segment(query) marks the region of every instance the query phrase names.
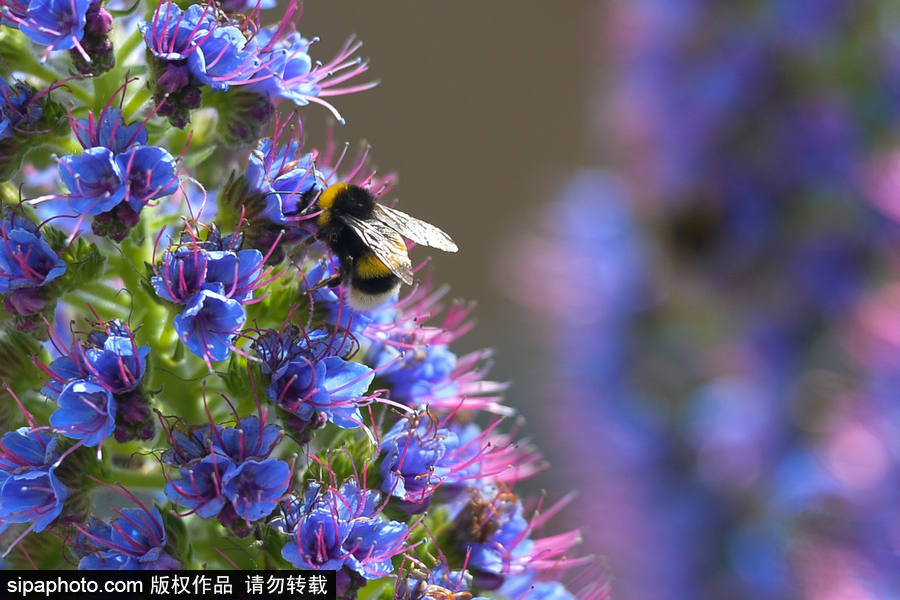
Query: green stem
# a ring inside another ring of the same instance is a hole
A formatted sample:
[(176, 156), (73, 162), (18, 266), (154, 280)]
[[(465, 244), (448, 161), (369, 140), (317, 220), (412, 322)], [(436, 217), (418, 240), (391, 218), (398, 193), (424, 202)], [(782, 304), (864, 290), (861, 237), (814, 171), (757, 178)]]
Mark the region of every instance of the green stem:
[(138, 488), (147, 488), (162, 489), (167, 483), (166, 477), (162, 471), (148, 473), (137, 471), (133, 471), (114, 468), (110, 468), (105, 478), (111, 482), (116, 482), (127, 488), (137, 487)]
[(58, 138), (49, 143), (48, 146), (59, 155), (67, 155), (80, 154), (84, 148), (72, 137), (66, 137), (64, 138)]
[(92, 110), (95, 115), (99, 115), (104, 108), (111, 100), (119, 84), (120, 76), (117, 68), (93, 78), (94, 88), (94, 96), (90, 105)]
[(142, 86), (127, 103), (124, 107), (124, 116), (126, 120), (139, 110), (149, 101), (152, 96), (152, 91)]
[(103, 316), (105, 314), (111, 314), (119, 318), (127, 316), (129, 309), (127, 295), (119, 294), (115, 291), (102, 285), (97, 285), (94, 292), (81, 289), (74, 290), (66, 294), (66, 301), (72, 304), (89, 304)]
[(152, 237), (148, 236), (146, 220), (142, 219), (138, 225), (140, 229), (136, 238), (145, 240), (143, 244), (135, 244), (130, 236), (120, 245), (121, 253), (110, 259), (129, 292), (133, 295), (140, 314), (134, 315), (137, 320), (145, 326), (141, 329), (140, 340), (150, 345), (161, 356), (167, 354), (177, 341), (177, 337), (171, 324), (176, 312), (174, 307), (158, 304), (155, 298), (150, 298), (143, 285), (143, 272), (138, 270), (139, 266), (152, 260)]
[[(37, 76), (49, 85), (62, 79), (59, 74), (35, 60), (33, 56), (29, 55), (25, 60), (27, 64), (25, 69), (29, 75)], [(84, 104), (90, 104), (93, 99), (89, 92), (80, 86), (75, 82), (68, 82), (62, 89), (69, 93)]]
[(143, 35), (139, 29), (135, 28), (129, 36), (119, 47), (116, 51), (116, 64), (123, 64), (125, 59), (143, 42)]

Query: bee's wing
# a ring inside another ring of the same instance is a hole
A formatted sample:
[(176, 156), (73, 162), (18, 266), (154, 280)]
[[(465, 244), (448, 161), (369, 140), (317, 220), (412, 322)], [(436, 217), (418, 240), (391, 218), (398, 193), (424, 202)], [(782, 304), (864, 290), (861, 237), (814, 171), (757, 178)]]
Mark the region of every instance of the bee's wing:
[(440, 229), (426, 222), (417, 219), (395, 209), (376, 203), (374, 214), (376, 219), (410, 240), (418, 244), (450, 252), (456, 252), (458, 248), (449, 235)]
[(411, 262), (408, 255), (407, 248), (400, 234), (388, 225), (376, 220), (364, 220), (345, 214), (340, 217), (342, 221), (352, 229), (364, 243), (390, 271), (408, 285), (413, 284), (413, 275)]

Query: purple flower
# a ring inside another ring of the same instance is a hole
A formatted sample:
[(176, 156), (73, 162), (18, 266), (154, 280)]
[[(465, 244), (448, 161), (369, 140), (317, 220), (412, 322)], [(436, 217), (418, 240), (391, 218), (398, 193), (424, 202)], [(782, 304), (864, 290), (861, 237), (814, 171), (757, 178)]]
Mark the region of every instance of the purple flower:
[(82, 439), (84, 445), (90, 447), (99, 446), (114, 431), (116, 414), (118, 406), (111, 393), (103, 387), (90, 381), (76, 380), (67, 385), (61, 392), (57, 401), (59, 407), (50, 417), (50, 423), (66, 436), (75, 439)]
[(209, 290), (201, 290), (193, 296), (187, 304), (183, 313), (175, 317), (173, 322), (176, 331), (186, 347), (209, 363), (227, 359), (231, 352), (233, 339), (245, 321), (244, 310), (239, 302)]
[(19, 289), (38, 287), (55, 279), (66, 271), (66, 264), (41, 237), (36, 226), (28, 220), (20, 217), (9, 217), (0, 222), (0, 293), (5, 293)]

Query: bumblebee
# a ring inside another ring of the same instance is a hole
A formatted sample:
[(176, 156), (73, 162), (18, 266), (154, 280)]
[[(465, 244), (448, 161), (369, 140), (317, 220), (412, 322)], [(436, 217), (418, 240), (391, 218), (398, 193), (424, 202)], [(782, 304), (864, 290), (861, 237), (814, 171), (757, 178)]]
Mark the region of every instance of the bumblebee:
[(413, 284), (413, 270), (403, 237), (422, 245), (454, 253), (459, 248), (446, 233), (432, 225), (414, 218), (402, 212), (377, 203), (375, 196), (363, 187), (346, 183), (338, 183), (330, 186), (320, 193), (317, 199), (303, 213), (318, 212), (314, 238), (326, 244), (339, 262), (339, 274), (327, 282), (331, 287), (343, 282), (348, 290), (347, 301), (350, 307), (360, 312), (372, 310), (397, 296), (401, 283)]

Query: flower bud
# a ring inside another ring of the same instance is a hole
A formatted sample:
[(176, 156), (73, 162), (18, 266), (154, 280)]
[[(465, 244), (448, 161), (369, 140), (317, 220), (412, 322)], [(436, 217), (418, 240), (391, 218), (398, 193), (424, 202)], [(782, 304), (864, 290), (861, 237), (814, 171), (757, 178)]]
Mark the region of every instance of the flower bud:
[(113, 44), (108, 35), (112, 27), (113, 20), (111, 15), (102, 7), (101, 2), (97, 1), (90, 5), (87, 11), (84, 35), (81, 41), (82, 51), (77, 49), (70, 49), (70, 54), (74, 70), (80, 74), (97, 76), (107, 72), (115, 66), (115, 56)]
[(212, 94), (208, 97), (217, 110), (219, 115), (217, 133), (229, 147), (237, 147), (255, 144), (267, 130), (275, 109), (273, 102), (268, 96), (257, 92), (232, 88), (225, 92), (218, 94)]

